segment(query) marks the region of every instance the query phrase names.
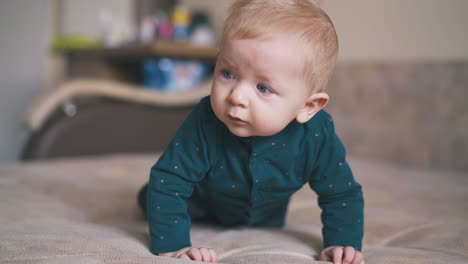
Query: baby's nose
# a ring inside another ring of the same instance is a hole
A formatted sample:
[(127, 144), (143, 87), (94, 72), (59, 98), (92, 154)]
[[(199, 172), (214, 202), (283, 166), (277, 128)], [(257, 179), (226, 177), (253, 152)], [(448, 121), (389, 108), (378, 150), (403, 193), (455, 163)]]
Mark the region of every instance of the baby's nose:
[(239, 85), (235, 87), (231, 92), (228, 99), (231, 104), (235, 106), (239, 106), (244, 108), (248, 107), (249, 103), (248, 95), (242, 86), (243, 85)]

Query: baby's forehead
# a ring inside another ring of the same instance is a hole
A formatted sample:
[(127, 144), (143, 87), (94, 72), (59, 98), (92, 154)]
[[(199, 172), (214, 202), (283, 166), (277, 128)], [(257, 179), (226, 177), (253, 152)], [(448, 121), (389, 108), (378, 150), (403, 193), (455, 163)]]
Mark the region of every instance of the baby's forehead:
[(240, 33), (234, 34), (229, 35), (231, 36), (226, 36), (225, 41), (220, 43), (221, 48), (227, 42), (235, 40), (250, 40), (256, 42), (266, 42), (264, 41), (274, 42), (278, 44), (284, 45), (284, 49), (288, 48), (293, 49), (304, 58), (312, 58), (317, 55), (316, 51), (318, 46), (323, 46), (319, 43), (320, 40), (305, 38), (301, 31), (288, 31), (280, 29), (274, 29), (264, 32), (260, 32), (252, 36), (246, 36)]
[(258, 43), (259, 47), (259, 53), (264, 52), (268, 52), (268, 50), (261, 50), (261, 47), (266, 46), (262, 44), (267, 43), (270, 48), (274, 48), (279, 49), (278, 52), (292, 50), (299, 54), (303, 57), (306, 53), (310, 53), (313, 44), (300, 37), (300, 34), (296, 34), (279, 30), (275, 31), (264, 32), (251, 36), (247, 36), (240, 34), (234, 34), (224, 37), (220, 44), (220, 51), (224, 51), (225, 47), (237, 41), (249, 41), (254, 43)]
[[(264, 59), (273, 56), (281, 61), (297, 60), (304, 64), (306, 58), (310, 58), (313, 52), (313, 45), (305, 41), (298, 36), (279, 31), (280, 32), (271, 32), (267, 34), (264, 34), (249, 38), (245, 38), (234, 36), (226, 38), (220, 45), (220, 54), (224, 52), (230, 53), (231, 52), (243, 52), (242, 47), (244, 43), (249, 43), (253, 45), (254, 54), (250, 54), (253, 58), (251, 59)], [(233, 44), (237, 44), (233, 50)]]
[(282, 27), (276, 27), (272, 26), (267, 28), (258, 29), (248, 28), (237, 29), (233, 29), (229, 32), (225, 32), (223, 39), (228, 40), (244, 39), (248, 39), (256, 41), (261, 41), (279, 39), (287, 39), (302, 44), (306, 42), (305, 38), (302, 37), (304, 33), (300, 30), (294, 30), (286, 27), (280, 26)]
[(292, 79), (304, 78), (304, 66), (305, 62), (303, 53), (295, 41), (291, 39), (274, 37), (270, 38), (264, 38), (244, 39), (234, 38), (225, 42), (221, 50), (219, 58), (219, 62), (224, 65), (229, 66), (240, 72), (250, 71), (252, 73), (267, 77), (266, 79)]

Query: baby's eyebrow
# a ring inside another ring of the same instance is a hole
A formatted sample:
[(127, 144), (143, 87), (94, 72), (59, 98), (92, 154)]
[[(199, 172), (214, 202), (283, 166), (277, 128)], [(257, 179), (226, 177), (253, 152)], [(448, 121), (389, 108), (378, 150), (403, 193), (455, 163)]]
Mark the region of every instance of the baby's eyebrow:
[(256, 74), (257, 79), (261, 80), (271, 85), (275, 82), (275, 78), (271, 78), (271, 76), (264, 72), (260, 71)]
[(221, 62), (228, 65), (230, 67), (234, 67), (235, 63), (231, 63), (233, 62), (229, 59), (223, 56), (220, 58), (220, 60)]
[(271, 83), (273, 81), (268, 75), (261, 72), (256, 74), (257, 79), (264, 81), (268, 83)]

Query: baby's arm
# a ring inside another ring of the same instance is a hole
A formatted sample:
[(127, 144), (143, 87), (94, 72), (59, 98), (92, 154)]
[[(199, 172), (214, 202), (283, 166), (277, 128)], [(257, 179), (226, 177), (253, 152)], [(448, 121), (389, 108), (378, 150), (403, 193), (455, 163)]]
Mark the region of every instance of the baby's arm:
[(187, 247), (180, 250), (173, 252), (161, 253), (157, 254), (160, 256), (164, 256), (184, 259), (191, 260), (206, 262), (216, 263), (217, 261), (217, 257), (216, 253), (213, 249), (204, 247)]
[(204, 98), (195, 108), (186, 119), (156, 164), (152, 167), (146, 197), (146, 209), (151, 240), (151, 251), (155, 254), (162, 252), (176, 252), (183, 248), (191, 247), (190, 234), (190, 227), (191, 221), (188, 213), (186, 200), (191, 197), (195, 184), (203, 179), (210, 167), (209, 147), (211, 142), (206, 141), (213, 137), (204, 129), (210, 125), (208, 119), (214, 119), (209, 117), (209, 99)]
[[(330, 116), (326, 115), (322, 120), (320, 143), (314, 154), (316, 158), (309, 182), (310, 186), (318, 195), (318, 201), (319, 205), (322, 210), (321, 218), (323, 226), (322, 232), (324, 241), (324, 249), (319, 257), (324, 260), (332, 260), (336, 263), (343, 263), (341, 260), (347, 260), (344, 263), (354, 263), (353, 260), (359, 261), (362, 255), (361, 252), (363, 233), (363, 213), (364, 203), (361, 186), (354, 178), (351, 169), (346, 161), (345, 150), (343, 145), (335, 133), (334, 126)], [(348, 262), (351, 258), (353, 262)]]

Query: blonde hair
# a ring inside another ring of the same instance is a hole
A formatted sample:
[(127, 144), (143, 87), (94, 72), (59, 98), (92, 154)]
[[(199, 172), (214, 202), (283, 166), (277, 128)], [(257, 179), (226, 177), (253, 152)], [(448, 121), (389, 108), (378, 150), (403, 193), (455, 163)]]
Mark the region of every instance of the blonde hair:
[(269, 33), (280, 32), (297, 37), (303, 44), (305, 56), (304, 67), (304, 75), (312, 86), (314, 92), (319, 92), (324, 90), (332, 74), (335, 67), (338, 50), (338, 39), (333, 24), (327, 14), (314, 3), (310, 0), (238, 0), (231, 7), (228, 12), (228, 16), (224, 24), (220, 42), (221, 50), (224, 43), (230, 39), (252, 39), (268, 37)]

